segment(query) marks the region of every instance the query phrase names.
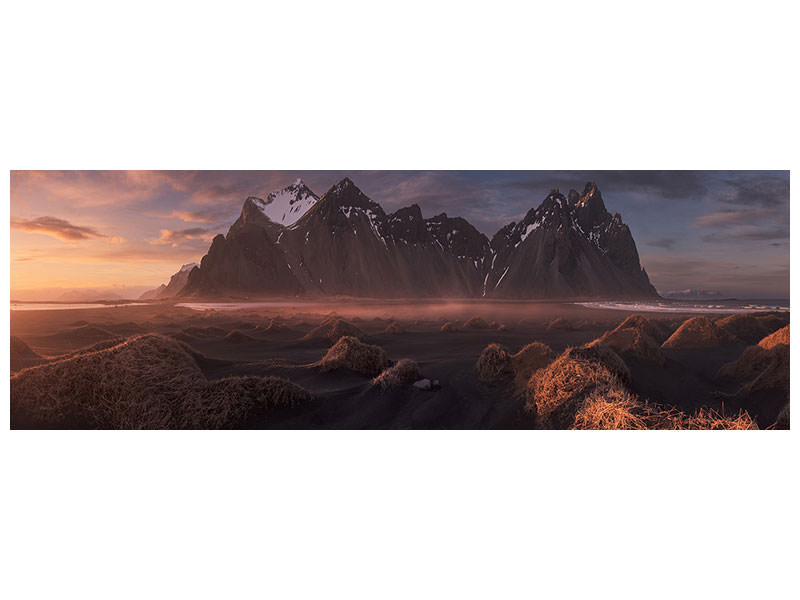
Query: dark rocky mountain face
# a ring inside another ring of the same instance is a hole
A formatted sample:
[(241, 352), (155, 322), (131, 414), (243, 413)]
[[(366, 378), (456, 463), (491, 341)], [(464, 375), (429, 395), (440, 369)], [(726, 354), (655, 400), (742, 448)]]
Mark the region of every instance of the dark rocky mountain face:
[(491, 241), (464, 219), (440, 214), (425, 220), (418, 205), (408, 206), (388, 215), (347, 177), (317, 199), (308, 189), (277, 192), (274, 198), (299, 197), (314, 200), (306, 212), (287, 227), (270, 219), (257, 199), (247, 198), (240, 217), (225, 236), (217, 235), (199, 268), (192, 271), (180, 295), (260, 297), (272, 295), (338, 295), (380, 297), (500, 297), (508, 298), (627, 297), (657, 296), (641, 267), (634, 241), (619, 215), (608, 214), (597, 186), (588, 183), (582, 195), (572, 190), (566, 198), (555, 189), (538, 208), (532, 209), (520, 223), (512, 223), (500, 230)]
[(636, 297), (653, 297), (657, 295), (639, 261), (638, 253), (629, 228), (623, 224), (619, 214), (611, 216), (606, 209), (600, 192), (594, 184), (588, 183), (582, 195), (571, 189), (567, 197), (553, 189), (539, 207), (528, 212), (523, 220), (503, 228), (492, 239), (493, 264), (487, 279), (486, 296), (511, 298)]
[(139, 298), (141, 300), (149, 300), (169, 298), (178, 295), (183, 289), (188, 281), (189, 273), (195, 268), (199, 266), (195, 263), (189, 263), (181, 267), (176, 273), (171, 276), (170, 281), (166, 284), (161, 284), (158, 288), (144, 292)]

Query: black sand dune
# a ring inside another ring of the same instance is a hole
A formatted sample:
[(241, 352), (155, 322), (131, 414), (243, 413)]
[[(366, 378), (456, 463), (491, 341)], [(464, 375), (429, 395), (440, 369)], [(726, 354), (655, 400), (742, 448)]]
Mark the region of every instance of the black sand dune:
[[(283, 378), (307, 390), (314, 397), (295, 406), (248, 413), (239, 420), (199, 421), (171, 413), (153, 426), (190, 426), (268, 428), (526, 428), (543, 426), (526, 408), (528, 381), (569, 348), (593, 344), (609, 347), (623, 362), (629, 374), (623, 400), (630, 400), (637, 417), (609, 418), (624, 403), (594, 404), (580, 415), (582, 426), (655, 423), (652, 415), (641, 421), (641, 402), (667, 408), (687, 417), (707, 409), (729, 417), (740, 409), (748, 411), (762, 428), (772, 426), (786, 404), (786, 390), (762, 383), (779, 379), (783, 362), (770, 363), (772, 370), (746, 396), (739, 392), (755, 378), (719, 377), (721, 367), (738, 359), (749, 346), (709, 319), (725, 340), (706, 347), (660, 347), (659, 342), (673, 336), (693, 315), (629, 315), (616, 311), (594, 310), (567, 304), (512, 305), (444, 303), (436, 306), (397, 305), (389, 311), (342, 303), (332, 316), (330, 306), (264, 310), (258, 314), (247, 308), (247, 319), (233, 311), (183, 312), (168, 306), (129, 307), (78, 311), (39, 311), (36, 316), (12, 313), (12, 333), (28, 342), (32, 352), (43, 354), (37, 341), (48, 339), (46, 369), (58, 364), (63, 375), (89, 360), (85, 355), (107, 356), (112, 368), (120, 336), (113, 335), (114, 319), (123, 327), (132, 322), (183, 350), (195, 365), (188, 390), (203, 399), (211, 382), (232, 378)], [(357, 343), (378, 348), (384, 357), (368, 368), (358, 368), (356, 362), (341, 361), (336, 368), (323, 367), (323, 359), (350, 328), (358, 329)], [(84, 416), (53, 420), (24, 418), (15, 410), (11, 426), (61, 427), (82, 426), (134, 427), (133, 423), (107, 415), (92, 424)], [(498, 376), (489, 382), (476, 367), (483, 351), (492, 343), (501, 348)], [(45, 397), (57, 396), (63, 388), (56, 378), (37, 378), (37, 395)], [(547, 325), (559, 317), (571, 323), (566, 329)], [(772, 323), (787, 322), (787, 316), (760, 315)], [(102, 328), (89, 325), (69, 328), (77, 320), (105, 324)], [(417, 387), (411, 379), (418, 375), (431, 384)], [(110, 337), (82, 344), (79, 339), (101, 335)], [(20, 397), (20, 383), (12, 385), (12, 399)], [(482, 320), (481, 327), (464, 327), (473, 318)], [(440, 331), (444, 321), (452, 323), (452, 332)], [(257, 323), (253, 328), (239, 329), (243, 323)], [(689, 330), (694, 345), (698, 327)], [(509, 323), (514, 326), (501, 330), (499, 323)], [(160, 361), (156, 352), (150, 361)]]

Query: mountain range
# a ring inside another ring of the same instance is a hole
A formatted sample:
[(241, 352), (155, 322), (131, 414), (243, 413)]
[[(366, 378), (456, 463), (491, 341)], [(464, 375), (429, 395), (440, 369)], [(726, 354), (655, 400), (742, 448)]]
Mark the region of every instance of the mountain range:
[(155, 297), (176, 296), (250, 298), (281, 296), (443, 297), (474, 298), (635, 298), (658, 297), (639, 261), (634, 239), (619, 214), (608, 213), (599, 188), (588, 182), (581, 193), (571, 189), (566, 195), (554, 188), (538, 206), (530, 210), (521, 221), (507, 224), (490, 239), (464, 219), (443, 213), (426, 219), (416, 203), (388, 214), (346, 177), (318, 198), (301, 179), (264, 199), (253, 197), (246, 198), (240, 216), (225, 235), (216, 235), (199, 266), (183, 267)]

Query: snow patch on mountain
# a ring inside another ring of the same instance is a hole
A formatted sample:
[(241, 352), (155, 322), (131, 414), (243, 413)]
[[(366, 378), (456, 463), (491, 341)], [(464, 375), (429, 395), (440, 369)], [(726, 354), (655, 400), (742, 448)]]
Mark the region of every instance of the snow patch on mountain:
[(315, 205), (319, 198), (311, 191), (301, 179), (297, 179), (294, 183), (281, 190), (268, 193), (266, 200), (255, 197), (251, 198), (256, 207), (268, 218), (272, 221), (287, 227), (294, 224), (310, 209)]

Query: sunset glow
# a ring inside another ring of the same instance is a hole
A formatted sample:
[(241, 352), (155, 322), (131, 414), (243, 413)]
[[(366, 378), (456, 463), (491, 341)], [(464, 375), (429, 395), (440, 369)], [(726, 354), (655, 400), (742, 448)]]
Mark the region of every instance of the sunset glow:
[(553, 188), (580, 187), (588, 178), (600, 182), (610, 211), (623, 213), (638, 243), (642, 263), (659, 291), (682, 288), (712, 288), (731, 295), (788, 296), (788, 172), (504, 172), (384, 171), (380, 172), (288, 171), (16, 171), (11, 173), (11, 296), (18, 299), (50, 299), (66, 288), (114, 288), (130, 298), (165, 281), (184, 263), (200, 261), (214, 235), (225, 232), (240, 212), (244, 199), (250, 195), (263, 196), (301, 176), (318, 195), (344, 175), (356, 177), (361, 187), (389, 210), (417, 202), (427, 217), (444, 211), (453, 216), (464, 216), (490, 237), (504, 224), (521, 217)]

